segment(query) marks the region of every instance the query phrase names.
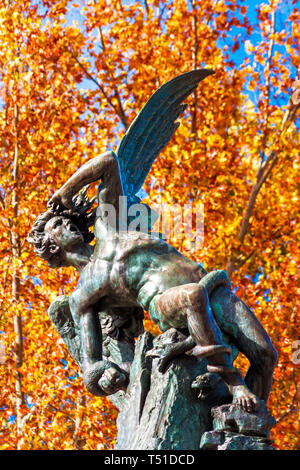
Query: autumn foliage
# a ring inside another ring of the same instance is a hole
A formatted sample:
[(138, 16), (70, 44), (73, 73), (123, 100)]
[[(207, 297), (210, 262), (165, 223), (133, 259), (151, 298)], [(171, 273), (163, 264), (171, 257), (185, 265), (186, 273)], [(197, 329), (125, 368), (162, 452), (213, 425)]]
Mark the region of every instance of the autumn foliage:
[[(160, 85), (180, 73), (202, 67), (214, 69), (217, 73), (204, 81), (187, 101), (189, 105), (177, 132), (155, 163), (144, 186), (151, 201), (184, 204), (201, 200), (205, 211), (204, 245), (196, 252), (189, 251), (189, 240), (175, 241), (176, 247), (185, 255), (203, 263), (206, 269), (227, 269), (237, 293), (255, 312), (268, 332), (279, 355), (269, 407), (278, 423), (271, 436), (277, 449), (297, 449), (297, 376), (299, 368), (297, 328), (299, 256), (299, 109), (300, 23), (295, 1), (283, 2), (272, 0), (260, 4), (255, 15), (246, 8), (251, 2), (228, 0), (146, 0), (142, 1), (102, 0), (73, 3), (65, 0), (1, 0), (0, 19), (0, 167), (0, 385), (0, 449), (111, 449), (116, 435), (116, 410), (108, 400), (91, 396), (84, 390), (79, 371), (47, 315), (48, 306), (55, 296), (73, 291), (76, 281), (74, 269), (49, 270), (47, 263), (37, 257), (25, 239), (36, 216), (45, 210), (48, 198), (85, 161), (108, 149), (113, 149), (145, 102)], [(239, 358), (239, 366), (246, 370), (246, 359)]]

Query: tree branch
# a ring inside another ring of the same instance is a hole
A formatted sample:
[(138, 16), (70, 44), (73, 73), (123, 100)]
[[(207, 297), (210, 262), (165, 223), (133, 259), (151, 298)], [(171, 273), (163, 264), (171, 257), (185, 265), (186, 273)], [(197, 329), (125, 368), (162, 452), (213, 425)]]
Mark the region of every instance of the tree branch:
[(0, 204), (3, 210), (5, 210), (5, 202), (3, 197), (0, 192)]
[[(114, 88), (114, 96), (117, 101), (118, 105), (118, 110), (116, 110), (115, 106), (114, 108), (120, 119), (126, 131), (129, 128), (128, 119), (125, 112), (120, 95), (117, 88)], [(104, 55), (106, 51), (106, 49), (103, 33), (102, 32), (101, 25), (99, 25), (98, 28), (98, 32), (99, 40), (101, 43), (102, 48)], [(114, 78), (108, 66), (108, 71), (111, 80), (114, 80)], [(147, 1), (145, 1), (146, 10), (148, 15), (149, 10), (148, 6)], [(96, 5), (98, 1), (94, 0), (94, 5)], [(112, 104), (111, 102), (111, 106), (113, 106)], [(107, 100), (107, 95), (106, 98)]]
[(267, 140), (267, 135), (269, 119), (269, 108), (270, 100), (271, 80), (270, 82), (271, 74), (271, 67), (274, 45), (275, 21), (275, 10), (273, 10), (271, 14), (271, 38), (269, 46), (266, 67), (266, 112), (264, 121), (264, 125), (262, 145), (261, 160), (261, 166), (264, 159)]
[(70, 414), (63, 410), (59, 409), (58, 409), (54, 406), (52, 404), (48, 403), (48, 406), (54, 410), (54, 411), (58, 413), (62, 413), (64, 415), (74, 423), (75, 423), (75, 420), (74, 419)]
[[(19, 119), (19, 108), (17, 100), (14, 106), (14, 129), (15, 133), (14, 154), (12, 176), (13, 181), (12, 204), (14, 217), (11, 221), (11, 244), (12, 260), (15, 261), (20, 257), (20, 239), (15, 222), (18, 216), (19, 208), (19, 197), (18, 193), (19, 187), (19, 145), (18, 141), (19, 135), (18, 131)], [(22, 434), (23, 430), (21, 407), (24, 403), (24, 393), (22, 385), (22, 375), (19, 369), (22, 365), (23, 361), (23, 345), (22, 322), (21, 316), (16, 308), (14, 315), (15, 350), (15, 378), (16, 407), (17, 443), (17, 449), (19, 449), (21, 444), (20, 438)], [(13, 268), (11, 292), (12, 302), (16, 307), (18, 305), (20, 298), (20, 278), (14, 262)]]
[(208, 18), (206, 22), (207, 27), (209, 23), (212, 20), (214, 12), (214, 10), (216, 6), (219, 1), (220, 0), (215, 0), (212, 7), (212, 12), (210, 16)]
[(295, 371), (293, 375), (293, 380), (295, 387), (295, 392), (292, 399), (289, 407), (280, 417), (276, 419), (277, 424), (287, 417), (290, 414), (298, 410), (298, 408), (299, 407), (295, 406), (295, 402), (298, 395), (298, 388), (297, 383), (295, 379)]
[(144, 4), (147, 15), (149, 15), (149, 8), (147, 0), (144, 0)]
[[(267, 131), (269, 115), (267, 115), (265, 122), (265, 128), (263, 142), (261, 163), (256, 175), (256, 180), (252, 188), (247, 205), (238, 236), (238, 240), (242, 245), (249, 230), (250, 219), (253, 213), (257, 198), (262, 187), (271, 173), (278, 160), (279, 150), (271, 150), (263, 163), (267, 141)], [(288, 108), (283, 118), (277, 138), (272, 146), (276, 147), (280, 147), (281, 138), (288, 129), (296, 117), (296, 113), (300, 106), (300, 100), (298, 96), (298, 89), (291, 94)], [(229, 276), (233, 271), (239, 268), (238, 264), (236, 264), (236, 254), (232, 253), (227, 263), (226, 270)], [(268, 55), (268, 68), (270, 68), (274, 44), (273, 36), (272, 34)], [(268, 73), (267, 90), (267, 104), (269, 103), (270, 97), (270, 73)], [(274, 34), (275, 28), (275, 11), (272, 17), (272, 31)]]
[[(4, 293), (6, 290), (7, 285), (9, 268), (11, 261), (11, 255), (9, 255), (8, 260), (8, 261), (6, 264), (6, 268), (3, 282), (1, 288)], [(4, 300), (6, 297), (4, 294), (0, 302), (0, 321), (4, 313), (6, 313), (7, 312), (2, 310)]]
[[(193, 59), (193, 69), (196, 70), (197, 68), (197, 62), (199, 46), (198, 39), (198, 27), (197, 12), (195, 8), (195, 2), (196, 1), (192, 0), (191, 5), (192, 3), (193, 13), (192, 22), (194, 38), (194, 44), (192, 53)], [(198, 100), (197, 91), (196, 89), (193, 93), (193, 101), (194, 101), (192, 113), (192, 127), (191, 125), (192, 134), (194, 134), (194, 138), (196, 139), (197, 124), (197, 114)]]
[(75, 427), (72, 442), (73, 440), (73, 447), (77, 450), (82, 450), (85, 444), (85, 440), (81, 438), (80, 437), (80, 430), (82, 422), (84, 417), (84, 413), (83, 409), (85, 406), (86, 402), (85, 395), (80, 395), (77, 401), (76, 408), (76, 412)]
[(105, 91), (103, 87), (89, 72), (86, 68), (80, 61), (71, 49), (69, 49), (70, 52), (72, 56), (84, 73), (100, 90), (107, 101), (108, 103), (119, 117), (122, 123), (126, 130), (127, 130), (128, 127), (127, 118), (124, 113), (123, 109), (119, 106), (121, 105), (119, 94), (115, 92), (116, 98), (118, 102), (119, 108), (119, 109), (115, 106), (111, 99)]

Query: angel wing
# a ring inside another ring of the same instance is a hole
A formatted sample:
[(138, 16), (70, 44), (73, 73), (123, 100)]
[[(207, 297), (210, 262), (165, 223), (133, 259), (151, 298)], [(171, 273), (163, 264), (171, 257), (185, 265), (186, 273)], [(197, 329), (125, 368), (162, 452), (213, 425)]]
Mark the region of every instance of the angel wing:
[(186, 108), (187, 105), (182, 103), (196, 88), (199, 82), (208, 76), (216, 73), (212, 70), (208, 69), (200, 69), (182, 74), (169, 81), (159, 88), (151, 97), (142, 109), (130, 126), (120, 142), (116, 152), (119, 168), (122, 186), (123, 194), (132, 198), (140, 190), (155, 160), (174, 134), (179, 125), (176, 121)]

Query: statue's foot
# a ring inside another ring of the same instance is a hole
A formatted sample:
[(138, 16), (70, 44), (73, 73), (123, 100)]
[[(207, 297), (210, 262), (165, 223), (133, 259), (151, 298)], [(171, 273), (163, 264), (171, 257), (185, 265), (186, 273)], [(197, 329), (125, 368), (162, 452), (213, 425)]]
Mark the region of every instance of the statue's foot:
[(229, 388), (231, 388), (231, 392), (233, 396), (233, 404), (237, 405), (246, 412), (253, 413), (257, 411), (259, 407), (259, 399), (248, 389), (246, 385), (237, 385)]

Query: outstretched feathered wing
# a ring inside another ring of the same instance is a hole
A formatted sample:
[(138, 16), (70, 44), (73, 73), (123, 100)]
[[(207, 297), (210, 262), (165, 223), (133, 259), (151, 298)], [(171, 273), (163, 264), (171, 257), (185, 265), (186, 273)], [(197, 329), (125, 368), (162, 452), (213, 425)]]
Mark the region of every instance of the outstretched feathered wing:
[(200, 69), (182, 74), (169, 81), (159, 88), (151, 97), (142, 109), (130, 126), (121, 141), (116, 151), (122, 183), (123, 194), (127, 196), (134, 196), (141, 188), (155, 160), (174, 134), (179, 125), (176, 120), (185, 109), (186, 105), (181, 103), (196, 89), (199, 82), (208, 76), (215, 73), (212, 69)]

